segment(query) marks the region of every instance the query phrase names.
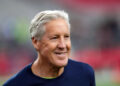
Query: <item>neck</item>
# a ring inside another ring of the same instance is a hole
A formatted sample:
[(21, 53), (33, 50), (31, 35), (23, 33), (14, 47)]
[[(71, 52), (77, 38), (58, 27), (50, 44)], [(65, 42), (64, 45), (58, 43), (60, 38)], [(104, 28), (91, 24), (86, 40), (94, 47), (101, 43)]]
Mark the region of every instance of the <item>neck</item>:
[(33, 73), (38, 76), (41, 77), (56, 77), (60, 76), (63, 72), (64, 71), (64, 67), (59, 67), (51, 66), (50, 64), (46, 64), (45, 62), (40, 59), (40, 58), (39, 56), (33, 64), (31, 68)]

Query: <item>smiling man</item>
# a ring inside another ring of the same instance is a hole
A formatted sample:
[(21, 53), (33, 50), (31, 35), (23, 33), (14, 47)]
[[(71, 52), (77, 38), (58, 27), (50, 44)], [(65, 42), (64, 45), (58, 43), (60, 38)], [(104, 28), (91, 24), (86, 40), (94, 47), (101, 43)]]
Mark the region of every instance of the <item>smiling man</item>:
[(39, 13), (35, 16), (31, 22), (30, 31), (32, 41), (33, 45), (36, 50), (38, 54), (38, 56), (36, 60), (31, 64), (27, 66), (21, 71), (6, 82), (3, 86), (95, 86), (95, 81), (94, 72), (92, 68), (87, 64), (79, 62), (74, 61), (70, 59), (69, 60), (71, 48), (70, 31), (70, 27), (68, 15), (66, 12), (57, 10), (53, 11), (47, 10), (49, 11), (43, 11)]

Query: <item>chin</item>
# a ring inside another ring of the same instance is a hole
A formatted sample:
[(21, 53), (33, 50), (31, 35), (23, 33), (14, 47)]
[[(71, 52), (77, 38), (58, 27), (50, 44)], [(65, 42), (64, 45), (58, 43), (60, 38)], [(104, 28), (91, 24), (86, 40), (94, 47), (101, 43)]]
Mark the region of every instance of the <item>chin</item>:
[(66, 59), (62, 61), (56, 61), (56, 66), (59, 67), (65, 67), (68, 63), (68, 59)]

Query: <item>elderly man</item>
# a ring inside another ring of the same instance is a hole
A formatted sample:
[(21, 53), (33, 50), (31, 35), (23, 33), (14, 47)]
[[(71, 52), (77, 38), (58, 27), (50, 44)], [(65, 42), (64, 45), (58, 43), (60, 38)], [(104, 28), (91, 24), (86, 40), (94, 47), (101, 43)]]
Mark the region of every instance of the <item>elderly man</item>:
[(35, 16), (31, 22), (30, 31), (32, 42), (32, 43), (38, 54), (38, 56), (36, 60), (31, 64), (26, 67), (21, 71), (6, 82), (3, 86), (95, 86), (95, 82), (94, 73), (93, 69), (87, 64), (79, 62), (74, 61), (70, 59), (69, 59), (71, 48), (70, 29), (70, 27), (68, 15), (66, 12), (62, 11), (54, 10), (56, 11), (51, 11), (47, 10), (49, 11), (43, 11), (39, 13)]

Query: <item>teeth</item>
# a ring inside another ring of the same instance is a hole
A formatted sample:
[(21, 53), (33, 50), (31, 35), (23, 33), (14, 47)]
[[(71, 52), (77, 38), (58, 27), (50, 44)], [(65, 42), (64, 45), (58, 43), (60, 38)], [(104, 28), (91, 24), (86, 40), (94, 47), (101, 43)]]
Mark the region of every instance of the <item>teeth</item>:
[(55, 54), (59, 54), (59, 55), (64, 53), (57, 53)]
[(66, 54), (64, 53), (55, 53), (58, 54)]

